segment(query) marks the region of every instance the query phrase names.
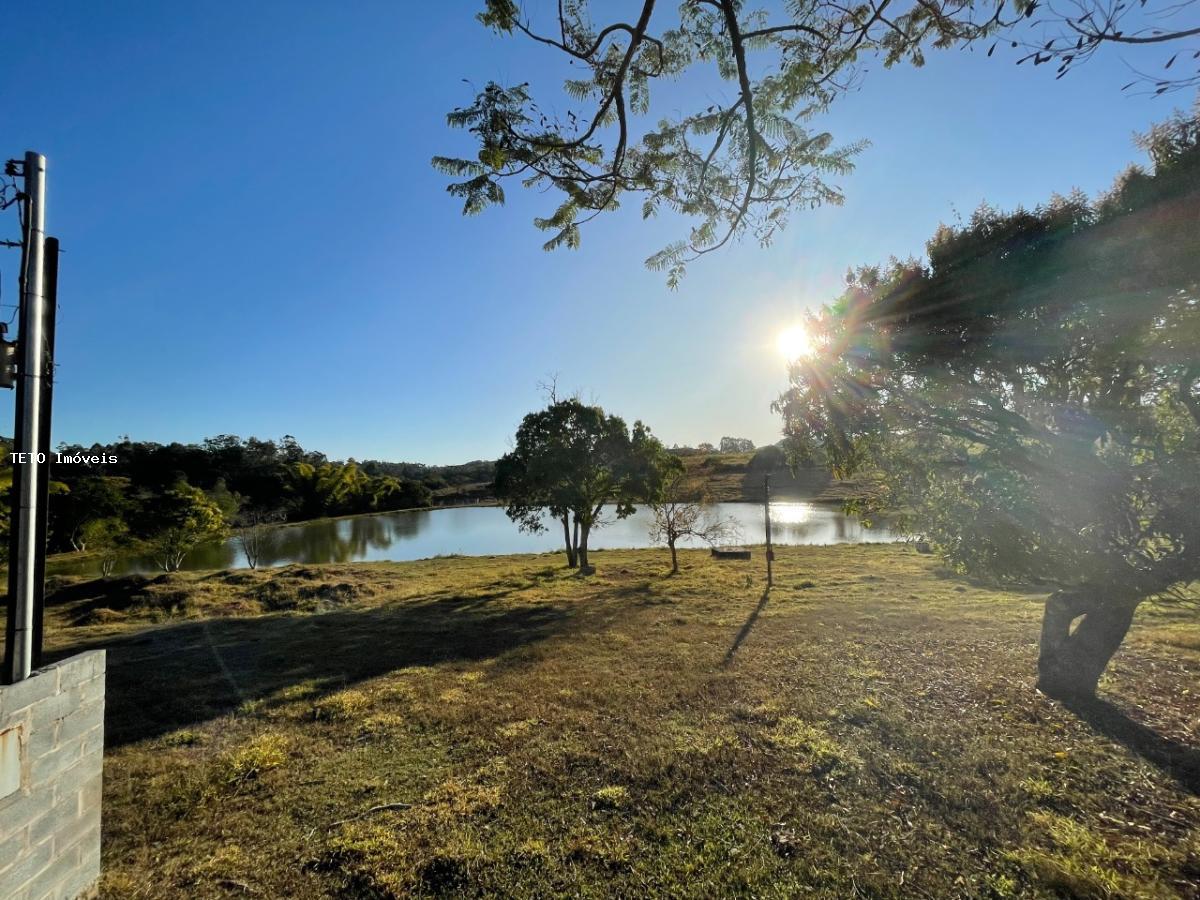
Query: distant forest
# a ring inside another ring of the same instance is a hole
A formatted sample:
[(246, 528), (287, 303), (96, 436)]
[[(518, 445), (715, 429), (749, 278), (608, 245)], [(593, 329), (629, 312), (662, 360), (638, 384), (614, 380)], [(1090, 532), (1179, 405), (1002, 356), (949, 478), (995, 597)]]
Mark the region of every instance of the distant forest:
[[(125, 439), (110, 444), (59, 445), (57, 452), (63, 456), (108, 457), (110, 462), (59, 464), (50, 459), (50, 544), (52, 552), (88, 549), (115, 530), (136, 536), (157, 528), (165, 504), (177, 518), (181, 497), (190, 495), (198, 503), (215, 505), (227, 527), (250, 521), (295, 521), (329, 516), (388, 511), (434, 505), (440, 495), (454, 494), (459, 487), (491, 482), (494, 463), (481, 461), (452, 466), (433, 466), (405, 462), (330, 460), (325, 454), (304, 448), (290, 435), (276, 441), (219, 434), (198, 444), (163, 444)], [(0, 489), (7, 491), (12, 481), (11, 441), (4, 441)]]

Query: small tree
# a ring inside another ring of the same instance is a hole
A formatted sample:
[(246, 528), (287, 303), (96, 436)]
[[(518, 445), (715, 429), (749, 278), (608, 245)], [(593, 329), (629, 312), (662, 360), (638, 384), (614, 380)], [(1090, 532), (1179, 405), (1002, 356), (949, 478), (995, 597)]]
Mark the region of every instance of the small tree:
[(736, 528), (732, 521), (716, 519), (712, 514), (711, 505), (696, 483), (688, 479), (682, 468), (676, 468), (666, 476), (658, 494), (650, 503), (654, 516), (650, 531), (650, 540), (657, 544), (666, 544), (671, 554), (671, 574), (678, 574), (677, 542), (693, 537), (711, 545), (726, 539)]
[(111, 575), (122, 555), (130, 549), (130, 537), (128, 527), (122, 519), (114, 516), (89, 521), (82, 528), (80, 534), (80, 543), (98, 553), (101, 575), (106, 578)]
[(248, 566), (252, 569), (256, 569), (262, 560), (273, 551), (277, 532), (274, 526), (283, 518), (280, 514), (260, 511), (249, 511), (241, 515), (235, 527), (236, 540), (246, 559)]
[(219, 537), (226, 532), (226, 522), (217, 504), (200, 489), (179, 481), (176, 486), (155, 501), (147, 517), (150, 530), (146, 547), (154, 562), (164, 571), (175, 571), (180, 568), (187, 553), (199, 543)]
[(634, 502), (649, 498), (658, 490), (662, 460), (670, 458), (660, 443), (640, 421), (630, 431), (622, 419), (575, 399), (553, 401), (546, 409), (526, 415), (517, 431), (515, 449), (497, 462), (494, 489), (497, 497), (506, 503), (506, 514), (524, 531), (538, 533), (545, 530), (544, 516), (547, 512), (562, 525), (569, 567), (588, 567), (588, 542), (591, 531), (600, 525), (601, 511), (606, 504), (614, 504), (617, 519), (628, 517), (635, 511)]

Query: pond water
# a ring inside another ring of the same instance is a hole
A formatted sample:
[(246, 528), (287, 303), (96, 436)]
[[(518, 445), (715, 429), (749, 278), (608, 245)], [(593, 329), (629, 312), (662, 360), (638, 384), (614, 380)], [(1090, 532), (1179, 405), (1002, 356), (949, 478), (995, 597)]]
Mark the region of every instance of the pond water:
[[(539, 535), (520, 532), (499, 507), (477, 506), (429, 510), (418, 510), (294, 524), (273, 529), (269, 549), (259, 564), (263, 566), (419, 559), (442, 555), (498, 555), (562, 550), (561, 526), (551, 521), (549, 530)], [(782, 545), (891, 542), (899, 537), (885, 528), (868, 529), (836, 506), (801, 502), (781, 502), (771, 504), (773, 542)], [(652, 547), (649, 536), (652, 512), (642, 507), (633, 516), (616, 521), (610, 512), (589, 540), (589, 550)], [(762, 504), (746, 503), (721, 503), (713, 505), (711, 515), (733, 523), (735, 535), (723, 543), (760, 544), (766, 540)], [(199, 546), (187, 554), (184, 570), (214, 570), (240, 568), (248, 564), (235, 538)], [(49, 574), (98, 575), (98, 564), (95, 560), (65, 561), (48, 565)], [(146, 573), (157, 571), (150, 559), (131, 557), (119, 564), (113, 574)]]

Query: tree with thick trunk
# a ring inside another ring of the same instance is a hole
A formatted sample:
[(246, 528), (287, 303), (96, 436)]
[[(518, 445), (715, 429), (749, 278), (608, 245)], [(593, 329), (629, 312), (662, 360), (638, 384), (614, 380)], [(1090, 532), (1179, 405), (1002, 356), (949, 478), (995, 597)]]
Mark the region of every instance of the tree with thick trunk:
[(778, 400), (794, 457), (830, 459), (839, 474), (859, 473), (874, 490), (854, 507), (863, 514), (892, 509), (897, 526), (924, 535), (954, 569), (998, 579), (1048, 584), (1037, 681), (1046, 694), (1073, 699), (1091, 697), (1143, 601), (1185, 599), (1200, 574), (1200, 122), (1200, 104), (1191, 116), (1177, 114), (1140, 139), (1154, 170), (1130, 169), (1101, 198), (1055, 197), (1038, 209), (1005, 213), (985, 205), (964, 226), (940, 229), (928, 245), (929, 259), (858, 270), (847, 293), (808, 321), (816, 353), (791, 365), (791, 389)]
[(1089, 588), (1056, 591), (1047, 599), (1043, 619), (1038, 662), (1038, 686), (1045, 694), (1062, 699), (1083, 699), (1094, 696), (1099, 681), (1109, 662), (1122, 643), (1132, 623), (1139, 600), (1107, 595), (1101, 589)]

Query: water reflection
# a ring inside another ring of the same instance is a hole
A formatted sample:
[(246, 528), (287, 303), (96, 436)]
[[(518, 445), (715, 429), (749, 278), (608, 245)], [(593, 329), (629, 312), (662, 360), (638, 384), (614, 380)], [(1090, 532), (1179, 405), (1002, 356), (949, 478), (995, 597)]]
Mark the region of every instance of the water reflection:
[[(262, 566), (389, 560), (410, 560), (448, 554), (485, 555), (554, 551), (560, 549), (560, 532), (552, 528), (541, 536), (520, 533), (499, 507), (468, 507), (451, 509), (411, 511), (296, 524), (275, 529), (270, 547), (263, 555)], [(884, 528), (865, 529), (859, 521), (843, 514), (839, 508), (813, 503), (784, 502), (771, 504), (773, 541), (782, 545), (883, 542), (895, 540), (896, 536)], [(594, 549), (638, 548), (650, 546), (649, 533), (652, 516), (648, 510), (640, 508), (636, 514), (618, 522), (608, 515), (605, 526), (593, 534), (591, 545)], [(758, 544), (766, 540), (762, 505), (746, 503), (716, 503), (713, 514), (734, 523), (738, 543)], [(223, 569), (245, 567), (245, 558), (235, 539), (196, 547), (185, 560), (185, 569)], [(52, 574), (97, 574), (97, 562), (84, 561), (51, 564)], [(132, 557), (116, 568), (118, 574), (156, 571), (151, 559)]]
[(363, 516), (288, 526), (276, 529), (267, 552), (263, 553), (263, 565), (272, 566), (293, 563), (342, 563), (374, 558), (386, 558), (385, 552), (396, 543), (416, 537), (428, 525), (429, 511), (423, 510), (385, 516)]
[(772, 529), (773, 540), (781, 544), (818, 544), (875, 542), (881, 539), (891, 539), (892, 535), (883, 531), (866, 529), (858, 520), (841, 514), (827, 515), (828, 510), (815, 504), (801, 503), (773, 503), (771, 507)]

